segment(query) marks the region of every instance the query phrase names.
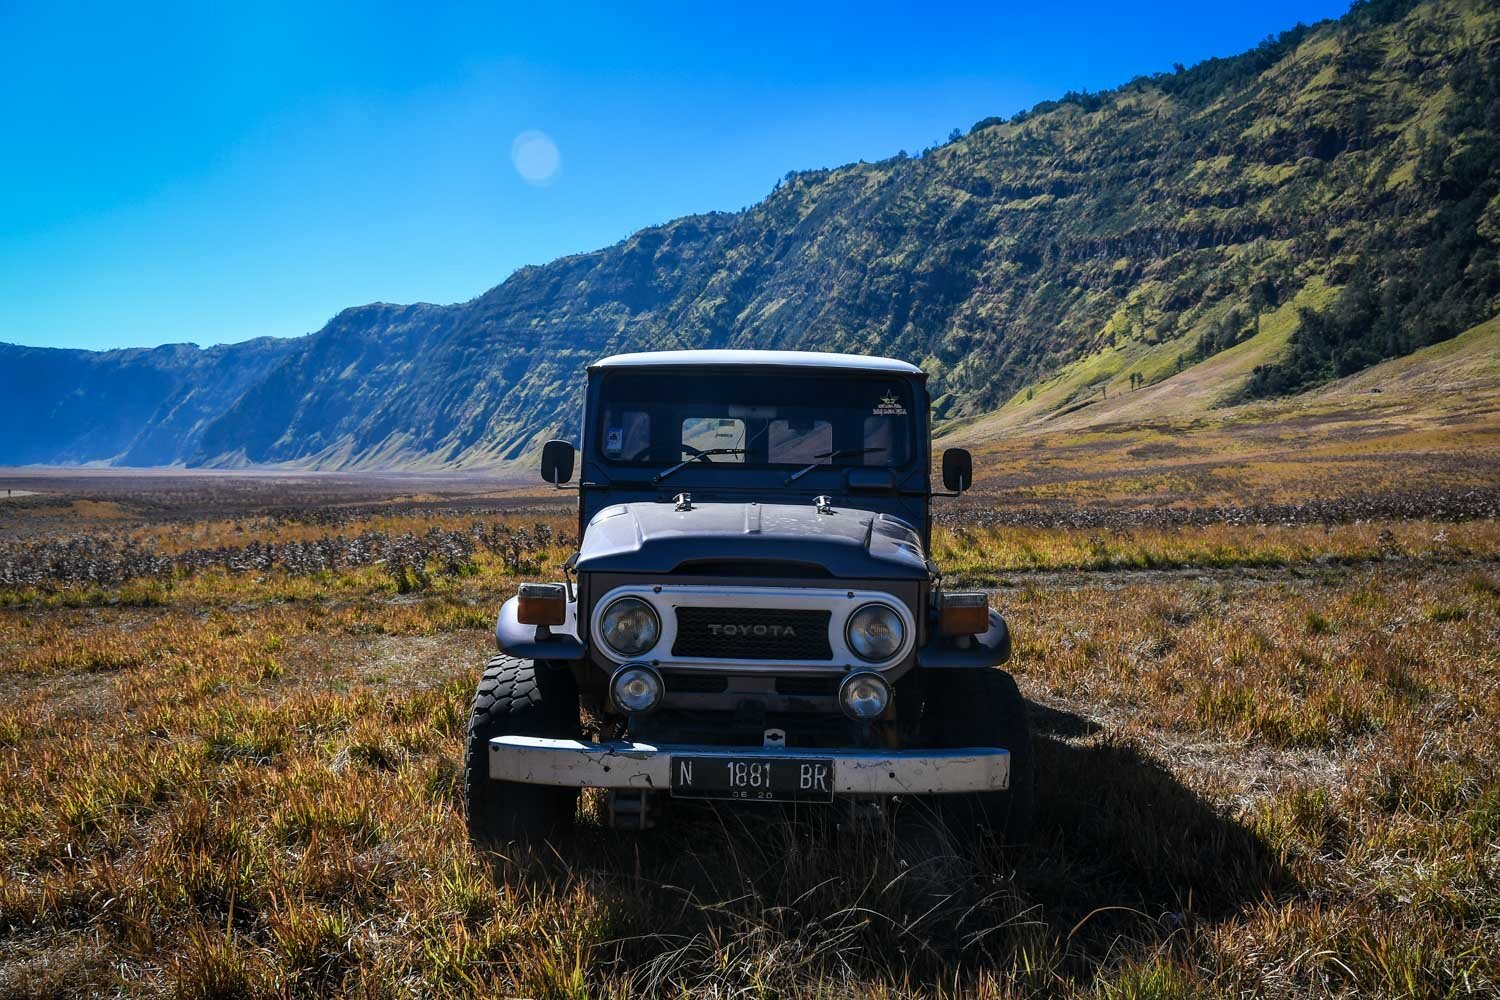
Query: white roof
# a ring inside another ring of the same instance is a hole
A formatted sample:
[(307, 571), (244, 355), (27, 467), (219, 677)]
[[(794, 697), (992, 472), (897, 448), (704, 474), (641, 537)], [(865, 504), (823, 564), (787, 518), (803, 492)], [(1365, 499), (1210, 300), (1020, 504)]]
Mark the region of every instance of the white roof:
[(917, 374), (921, 374), (921, 369), (907, 362), (889, 358), (836, 353), (764, 350), (725, 350), (688, 350), (630, 353), (611, 356), (594, 362), (589, 369), (622, 367), (751, 365), (850, 369)]

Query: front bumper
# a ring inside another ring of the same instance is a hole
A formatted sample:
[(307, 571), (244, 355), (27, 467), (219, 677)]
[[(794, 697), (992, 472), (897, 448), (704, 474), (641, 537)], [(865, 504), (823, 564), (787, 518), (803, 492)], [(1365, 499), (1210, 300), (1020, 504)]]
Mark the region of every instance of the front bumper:
[(988, 792), (1009, 788), (1009, 751), (997, 748), (977, 748), (905, 750), (793, 747), (729, 747), (717, 745), (655, 745), (623, 741), (596, 743), (523, 736), (501, 736), (490, 740), (490, 778), (513, 782), (578, 787), (669, 790), (672, 755), (745, 759), (828, 757), (834, 761), (833, 794), (930, 794)]

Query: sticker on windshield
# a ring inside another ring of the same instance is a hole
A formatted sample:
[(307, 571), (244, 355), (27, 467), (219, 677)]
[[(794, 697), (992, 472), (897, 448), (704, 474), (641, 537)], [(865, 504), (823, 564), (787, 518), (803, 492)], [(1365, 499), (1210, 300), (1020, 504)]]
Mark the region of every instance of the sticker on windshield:
[(877, 416), (891, 415), (896, 416), (905, 416), (907, 412), (893, 392), (882, 397), (878, 405), (874, 407), (873, 414)]
[(623, 427), (608, 427), (606, 431), (604, 450), (607, 455), (617, 456), (623, 451)]

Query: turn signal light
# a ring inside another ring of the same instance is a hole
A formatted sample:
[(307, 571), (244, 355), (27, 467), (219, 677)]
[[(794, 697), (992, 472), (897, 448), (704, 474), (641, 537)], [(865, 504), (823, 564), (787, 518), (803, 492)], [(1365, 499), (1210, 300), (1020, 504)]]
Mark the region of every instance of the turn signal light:
[(988, 596), (981, 592), (945, 593), (940, 595), (939, 630), (943, 636), (967, 636), (985, 633), (989, 629)]
[(563, 625), (566, 620), (566, 593), (563, 585), (555, 583), (527, 583), (519, 585), (517, 617), (520, 623), (531, 625)]

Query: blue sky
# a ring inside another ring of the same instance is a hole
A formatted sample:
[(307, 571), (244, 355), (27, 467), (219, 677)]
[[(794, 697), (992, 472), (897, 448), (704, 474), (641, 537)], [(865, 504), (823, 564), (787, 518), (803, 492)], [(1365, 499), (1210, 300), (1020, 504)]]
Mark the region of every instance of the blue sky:
[(990, 4), (981, 6), (838, 4), (773, 7), (534, 3), (476, 6), (287, 3), (75, 6), (0, 1), (0, 342), (97, 348), (189, 341), (205, 344), (310, 333), (345, 306), (371, 301), (461, 301), (480, 294), (520, 266), (612, 244), (641, 227), (693, 212), (738, 209), (761, 199), (785, 172), (918, 151), (988, 115), (1007, 115), (1070, 89), (1101, 90), (1142, 74), (1244, 50), (1272, 32), (1343, 13), (1347, 2)]

